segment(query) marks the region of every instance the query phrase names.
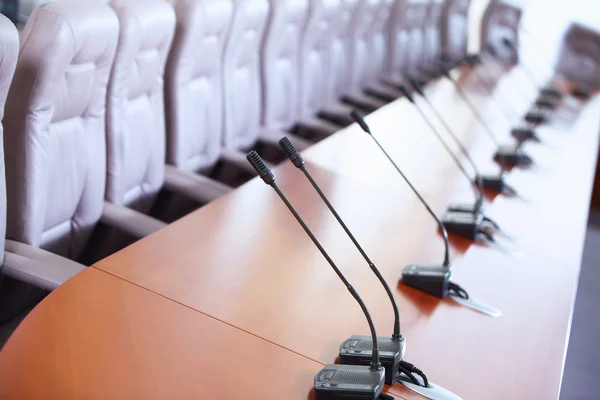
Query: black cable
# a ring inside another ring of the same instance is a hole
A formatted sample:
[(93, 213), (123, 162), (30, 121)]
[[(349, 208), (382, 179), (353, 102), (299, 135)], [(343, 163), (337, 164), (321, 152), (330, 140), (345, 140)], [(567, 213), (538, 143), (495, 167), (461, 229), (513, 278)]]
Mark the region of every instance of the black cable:
[(399, 366), (399, 372), (404, 374), (405, 375), (410, 379), (412, 383), (418, 386), (422, 386), (420, 382), (415, 378), (409, 370), (401, 366)]
[(414, 367), (414, 371), (413, 372), (420, 376), (423, 380), (423, 386), (427, 388), (429, 387), (429, 384), (427, 376), (421, 370), (416, 367)]
[(488, 217), (485, 217), (482, 219), (494, 229), (498, 231), (502, 230), (501, 229), (499, 225), (494, 221)]
[(469, 299), (469, 296), (467, 292), (461, 287), (459, 285), (452, 282), (449, 282), (449, 290), (453, 292), (459, 297), (465, 299)]
[(413, 373), (415, 373), (420, 376), (423, 380), (423, 384), (418, 383), (418, 385), (424, 387), (428, 388), (429, 384), (428, 379), (424, 372), (414, 365), (406, 361), (402, 360), (400, 363), (399, 369), (403, 371), (406, 374), (404, 371), (409, 371), (408, 376), (409, 374), (412, 379), (410, 380), (416, 380), (412, 374)]

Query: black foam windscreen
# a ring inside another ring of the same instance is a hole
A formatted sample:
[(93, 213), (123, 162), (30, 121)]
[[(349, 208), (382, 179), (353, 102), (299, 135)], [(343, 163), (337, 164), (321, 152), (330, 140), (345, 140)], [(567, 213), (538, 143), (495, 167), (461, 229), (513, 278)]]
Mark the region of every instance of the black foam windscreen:
[(252, 151), (248, 153), (246, 158), (262, 179), (268, 184), (272, 184), (275, 180), (274, 176), (269, 168), (256, 151)]

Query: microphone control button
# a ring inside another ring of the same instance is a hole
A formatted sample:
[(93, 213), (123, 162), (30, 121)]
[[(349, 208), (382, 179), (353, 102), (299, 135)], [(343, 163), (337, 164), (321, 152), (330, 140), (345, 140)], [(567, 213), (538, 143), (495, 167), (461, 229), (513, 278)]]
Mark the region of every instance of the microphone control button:
[(333, 378), (334, 374), (334, 371), (327, 371), (325, 375), (325, 379), (329, 380)]
[(356, 347), (356, 345), (360, 342), (357, 340), (353, 340), (349, 342), (349, 347)]

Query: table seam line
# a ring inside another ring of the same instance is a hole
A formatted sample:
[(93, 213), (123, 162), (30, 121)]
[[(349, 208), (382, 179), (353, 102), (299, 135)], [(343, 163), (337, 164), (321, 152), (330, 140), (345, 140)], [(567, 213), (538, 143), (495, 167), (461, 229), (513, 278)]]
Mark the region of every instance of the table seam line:
[(326, 364), (277, 343), (239, 327), (204, 312), (196, 309), (181, 302), (142, 286), (138, 284), (114, 274), (94, 266), (89, 267), (128, 283), (141, 289), (156, 295), (176, 304), (177, 304), (195, 312), (203, 315), (245, 333), (271, 344), (304, 358), (324, 366)]

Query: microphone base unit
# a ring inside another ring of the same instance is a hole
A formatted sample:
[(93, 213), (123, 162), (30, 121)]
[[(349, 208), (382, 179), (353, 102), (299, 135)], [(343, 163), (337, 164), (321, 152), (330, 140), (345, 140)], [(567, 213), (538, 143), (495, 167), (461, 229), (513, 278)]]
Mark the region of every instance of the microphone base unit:
[(534, 105), (542, 109), (546, 109), (553, 110), (557, 108), (558, 106), (558, 101), (553, 97), (542, 95), (540, 95), (536, 100)]
[[(396, 382), (399, 370), (399, 365), (404, 356), (405, 350), (405, 338), (395, 339), (388, 337), (377, 337), (380, 361), (385, 370), (385, 384), (391, 385)], [(357, 365), (370, 366), (372, 359), (372, 353), (373, 345), (371, 336), (365, 336), (353, 335), (341, 344), (339, 353), (341, 365)]]
[(545, 86), (547, 87), (542, 88), (540, 92), (541, 95), (544, 96), (552, 97), (557, 99), (561, 99), (563, 97), (563, 93), (561, 91), (554, 87), (550, 86)]
[(429, 82), (436, 80), (442, 77), (442, 75), (439, 69), (435, 68), (421, 68), (420, 72), (422, 73), (418, 74), (423, 78), (425, 79)]
[(541, 140), (538, 136), (534, 129), (527, 127), (519, 127), (511, 129), (511, 134), (519, 143), (523, 143), (527, 141), (541, 142)]
[(402, 275), (401, 282), (406, 285), (439, 298), (444, 298), (448, 296), (451, 276), (451, 270), (448, 266), (438, 265), (417, 265), (413, 264), (405, 268)]
[[(514, 192), (514, 190), (508, 185), (504, 179), (504, 174), (497, 175), (486, 175), (482, 176), (482, 181), (483, 189), (492, 191), (498, 193)], [(479, 182), (474, 182), (477, 184)]]
[(582, 88), (575, 88), (570, 91), (571, 95), (579, 99), (586, 100), (591, 96), (591, 92), (589, 90)]
[(373, 370), (368, 366), (329, 364), (324, 367), (315, 377), (314, 383), (315, 397), (316, 400), (376, 400), (381, 394), (384, 387), (385, 375), (385, 369)]
[(448, 232), (473, 241), (477, 240), (480, 232), (482, 231), (482, 226), (485, 216), (481, 213), (471, 213), (447, 212), (442, 219), (442, 222)]
[(530, 111), (525, 115), (524, 119), (529, 123), (536, 125), (540, 125), (548, 123), (548, 117), (541, 111), (536, 110), (534, 111)]
[(500, 146), (495, 153), (494, 158), (499, 164), (512, 167), (528, 167), (533, 164), (533, 160), (517, 146)]
[(460, 213), (468, 213), (472, 214), (481, 213), (483, 212), (483, 205), (480, 207), (477, 206), (477, 204), (459, 203), (454, 203), (456, 204), (451, 204), (448, 208), (447, 212)]

